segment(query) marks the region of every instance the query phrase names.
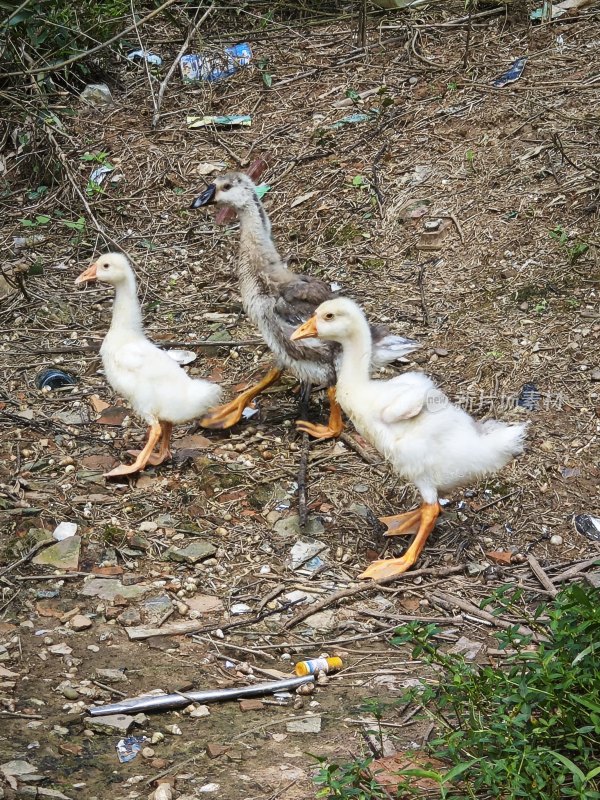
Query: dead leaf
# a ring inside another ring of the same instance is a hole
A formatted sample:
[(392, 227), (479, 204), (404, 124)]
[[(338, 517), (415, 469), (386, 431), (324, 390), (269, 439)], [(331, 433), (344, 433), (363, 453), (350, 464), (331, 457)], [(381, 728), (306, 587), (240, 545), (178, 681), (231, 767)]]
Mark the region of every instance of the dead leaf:
[(305, 202), (317, 194), (319, 193), (315, 190), (299, 196), (294, 199), (291, 204), (289, 208), (294, 208)]
[(109, 404), (102, 400), (98, 395), (94, 394), (95, 395), (90, 396), (89, 400), (91, 405), (93, 409), (96, 413), (100, 413), (106, 409), (109, 408)]
[(211, 441), (206, 437), (200, 434), (191, 434), (183, 437), (179, 440), (177, 440), (177, 449), (199, 450), (207, 448), (211, 446)]
[(401, 606), (410, 613), (413, 613), (419, 610), (420, 606), (420, 601), (416, 598), (402, 598), (400, 601)]
[(492, 551), (485, 554), (488, 559), (494, 563), (502, 565), (507, 565), (511, 564), (513, 554), (508, 551)]
[(118, 565), (111, 565), (107, 566), (95, 566), (92, 568), (92, 572), (97, 575), (106, 576), (114, 576), (123, 574), (123, 568)]
[(122, 424), (124, 420), (130, 413), (128, 409), (120, 406), (108, 406), (96, 421), (96, 423), (114, 426), (118, 426)]
[(119, 462), (112, 456), (108, 455), (99, 454), (97, 455), (84, 456), (80, 460), (80, 464), (85, 467), (91, 470), (105, 471), (109, 470)]

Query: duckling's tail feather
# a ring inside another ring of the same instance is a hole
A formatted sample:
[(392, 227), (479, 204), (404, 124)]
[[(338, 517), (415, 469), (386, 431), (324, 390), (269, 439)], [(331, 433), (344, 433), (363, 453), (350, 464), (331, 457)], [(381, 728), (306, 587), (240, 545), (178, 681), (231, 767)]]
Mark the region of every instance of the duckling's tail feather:
[(402, 358), (421, 347), (421, 345), (418, 341), (389, 333), (381, 338), (373, 337), (372, 359), (375, 366), (382, 366)]
[(222, 393), (221, 387), (217, 384), (201, 379), (195, 379), (190, 383), (188, 396), (190, 404), (194, 410), (193, 418), (202, 416), (211, 408), (219, 403)]
[(523, 452), (525, 444), (526, 431), (529, 423), (521, 423), (510, 425), (497, 420), (489, 420), (481, 424), (481, 432), (483, 439), (484, 451), (488, 456), (490, 464), (485, 471), (493, 471), (500, 468), (506, 464), (514, 457)]

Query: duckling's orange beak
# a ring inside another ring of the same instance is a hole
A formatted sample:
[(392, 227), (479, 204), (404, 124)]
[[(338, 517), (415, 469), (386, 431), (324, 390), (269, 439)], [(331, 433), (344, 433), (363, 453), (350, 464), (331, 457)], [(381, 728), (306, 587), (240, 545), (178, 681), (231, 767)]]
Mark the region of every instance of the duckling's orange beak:
[(98, 264), (94, 263), (86, 270), (79, 275), (75, 280), (75, 284), (79, 284), (90, 281), (96, 280), (97, 276), (97, 265)]
[(296, 340), (308, 338), (318, 338), (317, 319), (316, 315), (310, 318), (293, 332), (290, 339), (295, 341)]

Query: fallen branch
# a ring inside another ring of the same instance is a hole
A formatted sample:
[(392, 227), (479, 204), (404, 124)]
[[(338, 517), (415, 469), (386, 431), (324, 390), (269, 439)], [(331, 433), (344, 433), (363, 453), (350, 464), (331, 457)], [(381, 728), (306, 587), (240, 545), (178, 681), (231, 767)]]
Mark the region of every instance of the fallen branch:
[[(377, 581), (370, 581), (341, 590), (320, 601), (301, 612), (289, 621), (283, 627), (284, 630), (288, 630), (307, 618), (327, 607), (336, 603), (342, 599), (367, 592), (377, 591), (380, 587), (394, 582), (403, 576), (396, 575)], [(441, 569), (427, 568), (419, 569), (405, 574), (408, 579), (425, 575), (437, 577), (443, 577), (459, 573), (465, 568), (461, 565)]]
[(548, 592), (552, 597), (556, 597), (558, 591), (536, 558), (532, 554), (528, 554), (527, 559), (530, 567), (532, 571), (541, 584)]
[[(450, 608), (457, 607), (469, 614), (488, 622), (494, 626), (506, 630), (515, 628), (515, 624), (502, 619), (459, 597), (441, 592), (434, 592), (430, 597), (434, 602), (438, 602), (445, 607)], [(546, 638), (527, 627), (519, 625), (517, 629), (518, 633), (523, 636), (532, 636), (538, 641)]]
[(188, 48), (191, 40), (199, 28), (213, 10), (215, 6), (213, 2), (209, 8), (204, 13), (198, 22), (192, 25), (185, 40), (176, 57), (160, 85), (151, 124), (153, 131), (159, 122), (160, 114), (160, 110), (168, 82), (177, 68), (182, 57)]
[(13, 570), (22, 564), (27, 562), (40, 550), (51, 544), (56, 544), (55, 539), (51, 539), (39, 542), (26, 554), (20, 559), (5, 568), (0, 574), (0, 578)]

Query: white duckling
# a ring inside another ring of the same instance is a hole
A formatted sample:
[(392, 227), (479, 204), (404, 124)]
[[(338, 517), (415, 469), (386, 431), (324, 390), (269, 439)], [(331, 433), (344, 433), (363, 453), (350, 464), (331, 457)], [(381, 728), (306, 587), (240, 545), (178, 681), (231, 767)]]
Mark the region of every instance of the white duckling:
[(375, 561), (359, 576), (378, 580), (403, 573), (416, 562), (440, 514), (439, 493), (466, 484), (500, 469), (523, 450), (527, 424), (508, 425), (495, 419), (480, 423), (452, 403), (426, 375), (412, 371), (388, 380), (371, 380), (369, 370), (371, 358), (371, 336), (369, 326), (360, 307), (349, 299), (341, 298), (321, 303), (314, 316), (292, 333), (292, 340), (315, 337), (342, 344), (342, 355), (337, 377), (337, 399), (359, 433), (371, 442), (397, 473), (414, 484), (424, 500), (419, 508), (407, 513), (381, 519), (388, 526), (387, 536), (416, 533), (415, 539), (402, 557)]
[[(173, 425), (197, 419), (220, 400), (221, 387), (205, 380), (192, 379), (169, 354), (152, 343), (144, 334), (140, 305), (137, 297), (135, 276), (127, 258), (119, 253), (110, 253), (102, 256), (76, 279), (75, 284), (96, 280), (114, 285), (115, 293), (111, 325), (100, 350), (106, 378), (116, 392), (127, 399), (135, 411), (149, 425), (148, 440), (142, 451), (132, 453), (137, 456), (133, 464), (119, 466), (107, 473), (106, 477), (130, 474), (144, 469), (148, 464), (157, 465), (171, 457), (170, 442)], [(159, 453), (152, 452), (160, 441)]]
[[(336, 366), (341, 348), (333, 342), (293, 342), (290, 337), (297, 325), (310, 317), (321, 303), (338, 295), (329, 284), (311, 275), (293, 273), (283, 262), (272, 239), (270, 220), (256, 192), (256, 186), (247, 175), (237, 172), (220, 176), (192, 203), (193, 208), (214, 204), (235, 209), (240, 221), (240, 246), (237, 267), (241, 297), (245, 312), (261, 333), (265, 342), (276, 358), (276, 366), (257, 384), (248, 389), (231, 402), (214, 410), (200, 425), (210, 428), (229, 428), (240, 420), (244, 408), (265, 388), (279, 379), (283, 369), (287, 369), (305, 384), (327, 386), (330, 405), (328, 425), (316, 425), (304, 420), (297, 421), (297, 428), (320, 440), (338, 436), (343, 428), (340, 408), (335, 396)], [(401, 358), (421, 346), (416, 341), (392, 334), (384, 325), (371, 327), (374, 365), (381, 366)]]

